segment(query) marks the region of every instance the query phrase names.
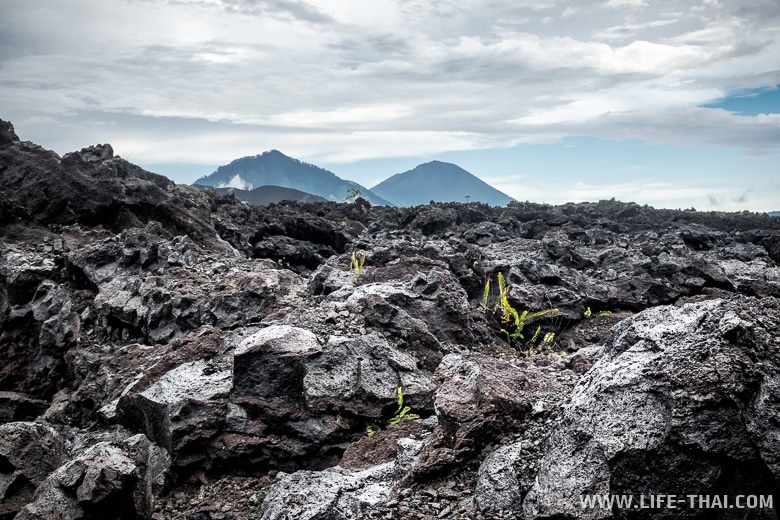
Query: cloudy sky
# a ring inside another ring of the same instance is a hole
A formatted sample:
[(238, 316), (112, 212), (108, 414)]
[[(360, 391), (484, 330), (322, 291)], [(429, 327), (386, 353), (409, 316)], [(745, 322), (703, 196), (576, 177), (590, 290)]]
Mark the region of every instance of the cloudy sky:
[(0, 118), (12, 121), (19, 136), (62, 154), (96, 143), (111, 143), (119, 156), (182, 182), (190, 182), (237, 158), (275, 149), (370, 187), (393, 174), (434, 159), (456, 163), (519, 200), (554, 203), (614, 198), (662, 207), (708, 210), (780, 210), (780, 2), (776, 0), (512, 0), (0, 0)]

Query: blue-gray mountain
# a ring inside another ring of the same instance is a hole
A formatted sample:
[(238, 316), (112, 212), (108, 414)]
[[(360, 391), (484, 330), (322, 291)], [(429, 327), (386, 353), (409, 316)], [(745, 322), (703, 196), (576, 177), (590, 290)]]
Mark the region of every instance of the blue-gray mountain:
[(390, 202), (374, 194), (369, 189), (354, 182), (342, 179), (332, 172), (287, 156), (276, 150), (272, 150), (256, 156), (241, 158), (219, 168), (211, 174), (197, 180), (195, 184), (225, 188), (237, 188), (248, 191), (261, 186), (271, 185), (294, 189), (320, 196), (333, 201), (341, 201), (350, 194), (351, 190), (360, 190), (362, 196), (375, 205), (392, 205)]
[(432, 200), (438, 202), (481, 202), (494, 206), (505, 206), (514, 199), (486, 183), (467, 171), (454, 164), (437, 161), (433, 161), (428, 163), (422, 164), (409, 171), (395, 175), (373, 187), (371, 191), (397, 205), (414, 206), (427, 204)]

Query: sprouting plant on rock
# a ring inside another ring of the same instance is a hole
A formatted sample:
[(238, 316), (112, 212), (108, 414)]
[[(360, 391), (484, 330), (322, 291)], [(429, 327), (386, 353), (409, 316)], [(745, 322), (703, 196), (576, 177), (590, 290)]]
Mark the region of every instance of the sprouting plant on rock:
[(585, 318), (589, 318), (593, 316), (599, 317), (603, 317), (612, 315), (612, 311), (605, 310), (599, 311), (594, 314), (588, 306), (585, 312), (584, 311), (584, 316)]
[[(526, 310), (519, 312), (511, 305), (508, 298), (511, 288), (502, 273), (498, 272), (497, 277), (499, 293), (492, 307), (488, 305), (490, 293), (490, 279), (486, 281), (482, 301), (479, 308), (486, 314), (497, 316), (501, 327), (500, 331), (505, 334), (509, 343), (525, 340), (523, 331), (527, 325), (549, 314), (557, 313), (559, 309), (549, 309), (533, 312)], [(541, 332), (540, 326), (529, 343), (529, 348), (532, 348)], [(549, 343), (551, 344), (554, 338), (554, 333)]]
[(532, 339), (529, 344), (529, 354), (533, 357), (536, 353), (537, 348), (544, 351), (551, 352), (552, 348), (555, 338), (555, 332), (547, 332), (542, 339), (541, 344), (537, 345), (536, 342), (541, 331), (541, 327), (539, 326), (536, 331)]
[[(404, 404), (403, 388), (400, 385), (397, 390), (397, 402), (398, 406), (393, 416), (388, 419), (384, 422), (385, 426), (396, 424), (408, 420), (417, 419), (421, 417), (417, 414), (411, 413), (411, 407)], [(367, 436), (371, 436), (381, 428), (374, 422), (367, 425), (366, 430)]]
[(350, 188), (347, 192), (345, 198), (344, 196), (343, 202), (352, 202), (356, 199), (362, 195), (362, 191), (358, 188)]
[(358, 280), (362, 274), (365, 260), (365, 252), (361, 252), (358, 256), (354, 251), (351, 256), (350, 271), (350, 278), (353, 285), (357, 285)]
[(411, 411), (411, 407), (404, 405), (403, 389), (400, 385), (397, 390), (397, 399), (398, 407), (395, 413), (387, 422), (388, 425), (393, 424), (397, 424), (405, 420), (416, 419), (420, 417), (418, 414), (408, 413)]
[(483, 294), (482, 301), (480, 305), (480, 310), (487, 314), (489, 310), (488, 304), (490, 292), (490, 279), (488, 279), (485, 284)]

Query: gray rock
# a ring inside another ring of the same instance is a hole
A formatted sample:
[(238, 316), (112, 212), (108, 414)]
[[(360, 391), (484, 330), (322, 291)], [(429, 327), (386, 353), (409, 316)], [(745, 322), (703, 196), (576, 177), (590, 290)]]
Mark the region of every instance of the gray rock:
[[(324, 519), (335, 520), (357, 520), (367, 518), (382, 512), (391, 513), (384, 507), (398, 491), (396, 486), (412, 470), (419, 460), (419, 455), (428, 441), (404, 437), (397, 439), (397, 460), (356, 470), (345, 469), (339, 466), (317, 472), (301, 470), (291, 474), (280, 473), (274, 483), (269, 489), (261, 508), (262, 520)], [(391, 438), (384, 442), (393, 442)]]
[(387, 463), (359, 471), (344, 470), (338, 467), (318, 472), (308, 471), (299, 471), (292, 474), (280, 473), (273, 485), (269, 488), (260, 510), (262, 520), (357, 520), (366, 518), (368, 513), (387, 501), (390, 496), (393, 471), (393, 463)]
[(397, 450), (397, 454), (394, 463), (394, 478), (399, 481), (412, 470), (419, 461), (422, 450), (426, 444), (425, 440), (403, 437), (396, 440)]
[(307, 330), (286, 325), (274, 325), (259, 331), (244, 339), (236, 349), (235, 354), (233, 381), (233, 393), (238, 396), (271, 397), (287, 396), (298, 399), (302, 396), (304, 388), (305, 365), (309, 358), (321, 352), (322, 348), (315, 334)]
[(444, 435), (453, 440), (453, 446), (476, 444), (483, 445), (493, 436), (502, 431), (512, 430), (532, 409), (533, 404), (546, 394), (552, 399), (560, 385), (552, 381), (533, 366), (521, 368), (506, 362), (475, 354), (468, 356), (450, 354), (444, 358), (435, 375), (437, 384), (436, 401), (436, 410)]
[(780, 344), (776, 332), (780, 326), (780, 302), (774, 298), (758, 299), (740, 297), (732, 300), (714, 300), (681, 306), (652, 308), (614, 326), (605, 344), (604, 354), (581, 380), (566, 407), (560, 424), (550, 436), (535, 484), (526, 497), (523, 509), (526, 518), (574, 517), (599, 519), (613, 514), (609, 511), (580, 508), (580, 496), (590, 494), (640, 494), (662, 493), (708, 495), (771, 494), (779, 475), (780, 436), (762, 433), (780, 417), (777, 406)]
[(139, 476), (138, 468), (130, 458), (118, 448), (107, 443), (99, 443), (77, 458), (56, 470), (38, 487), (31, 502), (25, 506), (15, 518), (19, 520), (74, 520), (92, 517), (111, 518), (119, 517), (127, 507), (133, 508), (132, 495)]
[(132, 493), (132, 500), (136, 514), (142, 518), (150, 518), (154, 510), (156, 500), (163, 491), (169, 480), (169, 470), (171, 466), (171, 458), (166, 451), (150, 441), (145, 435), (139, 434), (125, 440), (121, 446), (123, 450), (136, 465), (140, 477)]
[(228, 358), (207, 361), (199, 360), (184, 363), (173, 368), (144, 388), (135, 388), (135, 383), (117, 402), (118, 420), (131, 430), (143, 432), (161, 446), (173, 452), (198, 438), (213, 436), (224, 421), (228, 406), (220, 400), (228, 396), (232, 388), (232, 364)]
[(7, 515), (18, 511), (32, 498), (35, 488), (66, 460), (65, 446), (58, 433), (50, 427), (43, 424), (28, 422), (13, 422), (0, 425), (0, 515)]
[(480, 466), (477, 477), (477, 482), (474, 493), (474, 500), (479, 510), (484, 512), (497, 511), (519, 511), (522, 504), (522, 498), (520, 484), (517, 478), (517, 471), (516, 466), (521, 460), (521, 456), (523, 451), (521, 443), (514, 443), (499, 448), (486, 457)]
[(307, 407), (312, 411), (323, 412), (349, 413), (370, 418), (381, 417), (383, 407), (395, 403), (398, 388), (402, 387), (406, 403), (418, 410), (431, 410), (434, 387), (431, 378), (417, 368), (416, 359), (390, 346), (382, 334), (374, 333), (353, 339), (331, 338), (321, 354), (308, 362), (303, 383)]
[(83, 271), (85, 276), (98, 290), (92, 306), (100, 327), (112, 338), (149, 344), (166, 343), (204, 325), (231, 328), (259, 322), (268, 307), (283, 300), (303, 287), (303, 280), (292, 272), (269, 267), (261, 263), (241, 261), (229, 255), (217, 274), (208, 253), (191, 239), (185, 236), (166, 237), (148, 226), (142, 230), (128, 230), (119, 235), (90, 245), (68, 255), (69, 261)]
[(0, 424), (11, 422), (26, 421), (33, 420), (43, 413), (48, 408), (49, 403), (43, 400), (33, 399), (23, 394), (16, 392), (12, 392), (0, 391)]
[(528, 429), (532, 418), (541, 419), (557, 408), (569, 392), (570, 384), (563, 378), (556, 378), (542, 371), (534, 365), (517, 366), (508, 362), (477, 354), (448, 354), (434, 375), (437, 386), (435, 405), (439, 426), (436, 431), (436, 438), (426, 446), (421, 455), (421, 459), (408, 478), (417, 482), (425, 482), (434, 476), (459, 470), (464, 465), (483, 455), (502, 439), (514, 437)]

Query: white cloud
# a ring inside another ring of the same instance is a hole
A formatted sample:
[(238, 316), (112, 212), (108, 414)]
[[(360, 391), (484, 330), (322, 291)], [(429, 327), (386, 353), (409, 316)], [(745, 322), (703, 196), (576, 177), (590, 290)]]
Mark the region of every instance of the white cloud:
[(614, 8), (621, 8), (625, 7), (636, 8), (644, 7), (648, 6), (648, 0), (610, 0), (605, 3), (605, 7)]
[(562, 186), (559, 182), (551, 182), (540, 179), (526, 179), (521, 183), (516, 182), (505, 183), (497, 182), (493, 185), (498, 189), (518, 200), (527, 200), (555, 204), (563, 204), (569, 202), (584, 202), (612, 199), (634, 202), (660, 208), (676, 208), (685, 209), (693, 207), (701, 211), (719, 210), (728, 211), (754, 210), (758, 207), (768, 210), (777, 205), (770, 195), (755, 194), (743, 188), (717, 188), (702, 186), (693, 186), (684, 182), (643, 182), (597, 183), (580, 182), (568, 183)]
[(245, 190), (253, 190), (253, 185), (245, 180), (239, 174), (235, 174), (227, 183), (219, 183), (218, 188), (233, 188)]
[[(779, 83), (776, 58), (780, 53), (780, 14), (773, 2), (746, 6), (741, 1), (664, 3), (641, 0), (596, 0), (571, 6), (559, 0), (533, 0), (508, 3), (495, 0), (465, 1), (378, 0), (369, 4), (355, 0), (74, 0), (66, 4), (39, 0), (5, 0), (0, 46), (0, 117), (11, 119), (30, 140), (41, 134), (52, 140), (41, 143), (65, 153), (77, 138), (89, 143), (111, 139), (134, 152), (136, 160), (219, 163), (274, 147), (306, 158), (339, 161), (507, 146), (525, 142), (546, 142), (572, 135), (635, 139), (683, 145), (737, 146), (756, 154), (778, 151), (777, 118), (745, 117), (697, 107), (738, 89)], [(172, 134), (167, 119), (182, 121)]]

